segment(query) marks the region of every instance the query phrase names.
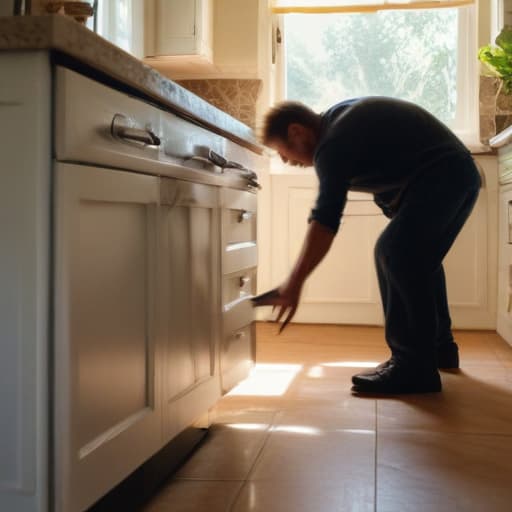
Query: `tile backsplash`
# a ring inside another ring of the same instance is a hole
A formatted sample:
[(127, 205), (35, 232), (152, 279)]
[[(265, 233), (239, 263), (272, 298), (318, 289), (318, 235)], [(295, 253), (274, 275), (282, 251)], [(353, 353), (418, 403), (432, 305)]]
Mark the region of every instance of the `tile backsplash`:
[[(262, 87), (262, 81), (258, 79), (190, 79), (186, 80), (176, 80), (179, 84), (220, 109), (254, 129), (256, 124), (256, 103)], [(512, 96), (504, 93), (497, 78), (481, 76), (479, 100), (480, 108), (480, 138), (483, 143), (487, 144), (490, 138), (512, 124)]]
[(480, 92), (479, 96), (480, 112), (480, 138), (483, 143), (487, 144), (489, 139), (512, 124), (512, 94), (505, 94), (500, 86), (500, 80), (492, 77), (480, 76)]
[(195, 79), (193, 80), (176, 80), (180, 85), (237, 119), (254, 129), (256, 122), (256, 102), (261, 91), (262, 85), (262, 80), (258, 79)]

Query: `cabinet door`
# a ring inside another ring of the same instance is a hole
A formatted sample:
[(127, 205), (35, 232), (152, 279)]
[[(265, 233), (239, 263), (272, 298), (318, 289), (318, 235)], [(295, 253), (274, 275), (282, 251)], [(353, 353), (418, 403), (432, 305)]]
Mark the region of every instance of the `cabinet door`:
[[(342, 227), (329, 252), (306, 282), (301, 303), (294, 319), (299, 322), (350, 324), (382, 324), (383, 318), (382, 309), (373, 258), (373, 248), (380, 233), (388, 222), (373, 202), (371, 196), (364, 194), (351, 194), (345, 210)], [(276, 285), (285, 280), (300, 251), (308, 226), (307, 219), (316, 198), (317, 190), (316, 177), (309, 175), (292, 176), (288, 175), (273, 175), (272, 180), (272, 209), (273, 213), (272, 240), (272, 283)]]
[(512, 182), (501, 187), (499, 198), (499, 248), (498, 271), (497, 331), (508, 343), (512, 345)]
[[(145, 52), (147, 56), (199, 56), (211, 62), (212, 58), (213, 28), (213, 15), (212, 0), (156, 0), (155, 4), (147, 9), (148, 18), (146, 28), (148, 32), (154, 34), (154, 48), (149, 43)], [(153, 19), (153, 24), (149, 23)]]
[[(383, 320), (381, 303), (373, 258), (373, 251), (376, 240), (388, 221), (374, 204), (370, 195), (354, 194), (350, 193), (341, 229), (328, 254), (308, 280), (305, 286), (302, 302), (295, 317), (298, 322), (365, 324), (381, 324)], [(477, 156), (476, 161), (484, 178), (479, 197), (472, 213), (445, 259), (444, 264), (446, 273), (448, 297), (453, 324), (457, 328), (477, 328), (492, 329), (496, 327), (497, 261), (497, 169), (496, 156)], [(283, 174), (272, 176), (272, 283), (277, 285), (286, 278), (300, 250), (307, 227), (306, 220), (316, 197), (317, 181), (313, 175), (297, 175), (293, 176)]]
[(494, 155), (474, 157), (483, 178), (483, 183), (478, 199), (470, 216), (446, 257), (444, 262), (450, 311), (454, 327), (474, 329), (496, 329), (497, 275), (497, 196), (498, 192), (497, 173), (497, 161)]
[(219, 396), (219, 386), (216, 359), (216, 349), (218, 336), (219, 286), (220, 267), (218, 254), (219, 224), (218, 193), (216, 187), (169, 179), (163, 179), (162, 184), (161, 255), (162, 277), (163, 281), (162, 314), (164, 338), (163, 343), (163, 367), (164, 433), (166, 437), (171, 437), (192, 423), (211, 407)]
[(156, 226), (158, 195), (158, 178), (117, 171), (65, 164), (57, 164), (55, 265), (56, 291), (55, 318), (55, 392), (56, 510), (68, 512), (84, 510), (129, 474), (160, 447), (160, 413), (155, 395), (155, 322)]

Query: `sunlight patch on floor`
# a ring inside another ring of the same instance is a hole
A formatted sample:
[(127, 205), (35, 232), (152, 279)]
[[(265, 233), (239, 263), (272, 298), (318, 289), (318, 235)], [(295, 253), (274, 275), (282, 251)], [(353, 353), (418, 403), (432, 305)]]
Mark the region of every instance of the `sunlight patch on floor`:
[(320, 378), (324, 376), (325, 372), (323, 367), (318, 365), (316, 366), (311, 367), (307, 374), (308, 377), (315, 378)]
[(276, 364), (266, 363), (264, 364), (256, 364), (247, 378), (229, 392), (226, 396), (282, 396), (287, 390), (290, 384), (298, 372), (302, 369), (302, 365), (294, 364)]
[(295, 434), (308, 435), (318, 435), (322, 434), (322, 430), (316, 428), (304, 426), (286, 425), (277, 426), (272, 429), (275, 432), (282, 432)]
[(224, 426), (231, 428), (239, 430), (265, 430), (269, 427), (268, 426), (267, 424), (251, 423), (228, 423)]

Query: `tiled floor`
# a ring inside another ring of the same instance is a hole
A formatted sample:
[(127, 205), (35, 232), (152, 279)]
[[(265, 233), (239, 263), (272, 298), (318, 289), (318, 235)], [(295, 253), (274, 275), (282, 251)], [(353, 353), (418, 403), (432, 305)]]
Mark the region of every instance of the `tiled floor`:
[(403, 397), (364, 398), (352, 396), (350, 378), (352, 374), (386, 359), (389, 355), (384, 343), (382, 329), (367, 327), (292, 325), (280, 336), (276, 336), (276, 325), (258, 323), (258, 365), (253, 376), (220, 401), (214, 411), (214, 421), (207, 439), (146, 508), (145, 512), (420, 512), (510, 512), (512, 508), (512, 349), (495, 332), (456, 332), (461, 352), (461, 371), (442, 373), (444, 393)]

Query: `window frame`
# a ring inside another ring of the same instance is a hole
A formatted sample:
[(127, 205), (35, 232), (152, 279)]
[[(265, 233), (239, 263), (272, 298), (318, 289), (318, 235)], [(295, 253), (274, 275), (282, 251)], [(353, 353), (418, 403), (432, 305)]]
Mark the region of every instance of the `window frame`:
[[(478, 99), (479, 85), (479, 67), (477, 57), (478, 44), (477, 39), (477, 10), (475, 4), (462, 7), (459, 7), (458, 26), (457, 60), (458, 68), (456, 85), (458, 94), (455, 118), (449, 128), (469, 147), (480, 147), (479, 132), (479, 103)], [(286, 45), (283, 40), (284, 34), (285, 14), (274, 14), (272, 21), (272, 35), (274, 71), (273, 69), (274, 81), (275, 101), (286, 101)]]

